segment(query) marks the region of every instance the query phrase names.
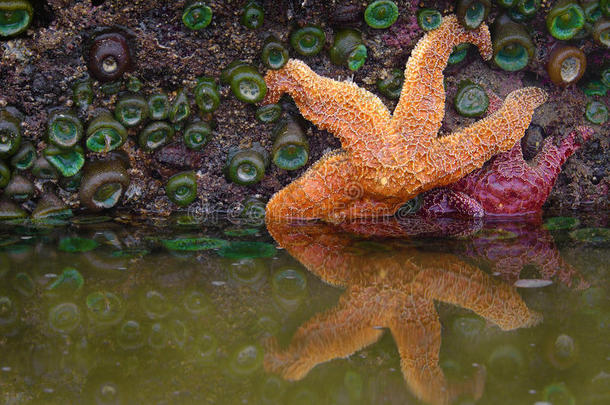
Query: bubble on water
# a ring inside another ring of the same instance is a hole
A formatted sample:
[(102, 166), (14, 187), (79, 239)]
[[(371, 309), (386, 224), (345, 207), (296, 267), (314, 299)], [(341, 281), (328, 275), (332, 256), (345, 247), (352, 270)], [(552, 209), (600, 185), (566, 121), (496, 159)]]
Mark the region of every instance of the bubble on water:
[(218, 341), (216, 337), (213, 333), (209, 332), (205, 332), (200, 334), (197, 340), (197, 347), (199, 356), (199, 360), (206, 362), (210, 362), (215, 358), (218, 347)]
[(190, 313), (194, 315), (199, 315), (206, 312), (210, 309), (210, 303), (207, 297), (202, 292), (194, 290), (190, 292), (185, 295), (183, 302), (185, 309)]
[(48, 318), (50, 327), (57, 332), (66, 334), (71, 332), (79, 326), (81, 318), (81, 315), (79, 307), (73, 303), (68, 302), (57, 305), (50, 310)]
[(161, 293), (157, 291), (153, 290), (149, 290), (142, 296), (141, 300), (141, 304), (143, 309), (149, 318), (154, 320), (161, 319), (167, 316), (171, 310), (172, 307), (168, 299)]
[(525, 364), (525, 361), (521, 352), (517, 347), (509, 344), (505, 344), (497, 347), (493, 350), (488, 359), (488, 367), (494, 376), (500, 379), (509, 379), (518, 374)]
[(120, 326), (117, 332), (117, 336), (118, 342), (121, 347), (126, 350), (133, 350), (138, 348), (143, 345), (143, 334), (142, 329), (139, 322), (132, 320), (127, 320)]
[(262, 366), (263, 358), (263, 350), (261, 346), (257, 344), (252, 343), (250, 344), (245, 344), (239, 347), (231, 353), (229, 361), (229, 368), (233, 373), (241, 375), (248, 375), (254, 373)]
[(110, 292), (102, 291), (98, 291), (88, 295), (86, 299), (87, 312), (90, 320), (96, 324), (107, 326), (114, 325), (121, 321), (125, 311), (121, 299), (116, 295)]

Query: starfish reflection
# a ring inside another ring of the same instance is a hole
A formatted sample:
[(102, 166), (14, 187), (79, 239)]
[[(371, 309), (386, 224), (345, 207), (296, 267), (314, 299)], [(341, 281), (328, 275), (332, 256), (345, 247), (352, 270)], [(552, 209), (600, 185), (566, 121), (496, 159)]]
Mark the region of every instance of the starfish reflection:
[(550, 283), (554, 280), (567, 287), (579, 290), (587, 289), (590, 285), (576, 269), (562, 258), (549, 231), (542, 227), (542, 220), (540, 216), (534, 216), (527, 220), (515, 221), (485, 221), (484, 227), (470, 239), (461, 241), (456, 248), (457, 252), (471, 258), (479, 265), (489, 268), (492, 272), (511, 284), (522, 285), (525, 281), (522, 274), (528, 266), (533, 266), (537, 272), (536, 279)]
[[(398, 347), (403, 375), (408, 386), (416, 396), (429, 403), (447, 404), (463, 394), (478, 398), (482, 395), (485, 377), (484, 369), (479, 368), (473, 377), (466, 381), (452, 382), (447, 379), (439, 365), (439, 355), (441, 343), (441, 325), (434, 301), (445, 302), (469, 309), (505, 330), (534, 326), (541, 321), (541, 315), (527, 308), (515, 288), (448, 253), (430, 252), (418, 250), (398, 240), (387, 240), (383, 243), (388, 249), (370, 251), (369, 244), (357, 239), (337, 226), (324, 223), (303, 223), (268, 221), (268, 230), (278, 243), (307, 268), (326, 282), (346, 289), (337, 306), (312, 318), (299, 328), (287, 348), (280, 348), (274, 339), (268, 341), (264, 368), (289, 380), (301, 380), (315, 365), (337, 358), (347, 356), (377, 341), (383, 335), (385, 327), (390, 330)], [(384, 222), (376, 233), (398, 236), (402, 228), (396, 220)], [(343, 228), (362, 231), (368, 227), (344, 224)]]

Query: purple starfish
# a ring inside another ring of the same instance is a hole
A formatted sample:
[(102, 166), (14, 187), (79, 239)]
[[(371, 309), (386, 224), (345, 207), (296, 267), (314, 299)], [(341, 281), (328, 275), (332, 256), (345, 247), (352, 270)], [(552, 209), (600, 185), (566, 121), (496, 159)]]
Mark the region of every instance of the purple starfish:
[(493, 158), (481, 168), (472, 172), (460, 180), (448, 186), (431, 190), (423, 195), (421, 214), (428, 217), (435, 217), (453, 213), (460, 216), (479, 217), (486, 215), (519, 215), (539, 212), (550, 193), (563, 164), (582, 144), (580, 138), (585, 141), (591, 138), (593, 130), (585, 125), (575, 129), (556, 146), (550, 137), (545, 140), (541, 150), (531, 162), (526, 162), (523, 157), (521, 143), (517, 142), (512, 149)]

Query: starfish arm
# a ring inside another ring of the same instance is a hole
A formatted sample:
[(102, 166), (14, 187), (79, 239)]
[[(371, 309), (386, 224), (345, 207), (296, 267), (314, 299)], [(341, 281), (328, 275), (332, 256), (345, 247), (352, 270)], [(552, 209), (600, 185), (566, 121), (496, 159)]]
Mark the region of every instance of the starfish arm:
[(427, 297), (469, 309), (499, 326), (502, 330), (508, 330), (536, 325), (541, 319), (541, 315), (529, 309), (518, 294), (515, 288), (498, 279), (492, 278), (478, 268), (457, 259), (453, 254), (439, 254), (434, 257), (427, 257), (424, 264), (426, 269), (418, 275), (418, 282), (422, 285)]
[(358, 268), (357, 264), (362, 261), (361, 256), (345, 253), (344, 248), (349, 245), (351, 238), (348, 234), (337, 231), (333, 225), (323, 222), (299, 222), (276, 219), (266, 218), (267, 229), (278, 244), (310, 271), (327, 283), (336, 286), (345, 286), (354, 276), (354, 269)]
[(373, 149), (381, 147), (381, 141), (390, 121), (390, 113), (378, 97), (353, 83), (336, 81), (319, 75), (314, 72), (302, 61), (291, 58), (286, 65), (280, 69), (267, 71), (265, 79), (268, 89), (264, 104), (273, 103), (278, 101), (282, 94), (287, 93), (292, 97), (303, 116), (321, 129), (327, 130), (339, 138), (344, 149), (350, 152), (365, 148)]
[(438, 389), (447, 385), (444, 374), (439, 365), (439, 357), (441, 342), (441, 325), (432, 300), (415, 300), (410, 305), (406, 304), (401, 313), (394, 316), (391, 320), (389, 328), (397, 345), (401, 361), (401, 368), (406, 381), (410, 388), (416, 396), (427, 402), (437, 403), (437, 396), (447, 390)]
[(296, 381), (305, 377), (312, 368), (319, 364), (337, 358), (346, 357), (363, 348), (377, 341), (384, 331), (371, 324), (375, 316), (370, 308), (363, 310), (361, 304), (354, 306), (343, 296), (340, 304), (336, 307), (309, 320), (297, 330), (288, 347), (283, 350), (279, 348), (275, 340), (271, 339), (267, 342), (264, 363), (265, 370), (278, 374), (288, 380)]
[(413, 298), (390, 321), (389, 327), (397, 345), (401, 361), (401, 367), (406, 383), (415, 395), (427, 403), (436, 404), (451, 404), (459, 395), (470, 394), (476, 399), (481, 397), (485, 379), (484, 374), (478, 373), (467, 383), (453, 384), (448, 382), (439, 364), (439, 356), (441, 344), (441, 325), (432, 300), (424, 300)]
[(488, 28), (484, 23), (474, 30), (466, 30), (457, 20), (455, 14), (444, 17), (440, 27), (426, 34), (418, 43), (412, 52), (405, 69), (405, 80), (399, 101), (393, 115), (392, 124), (397, 133), (401, 133), (411, 137), (435, 137), (438, 132), (444, 115), (445, 93), (443, 82), (443, 71), (447, 64), (448, 59), (455, 46), (466, 42), (475, 44), (479, 49), (483, 58), (487, 60), (491, 58), (492, 52), (492, 46)]
[(542, 149), (531, 162), (525, 162), (523, 156), (520, 142), (515, 143), (512, 149), (507, 152), (496, 155), (482, 168), (472, 172), (456, 182), (447, 186), (455, 191), (462, 191), (474, 197), (488, 214), (514, 214), (540, 211), (551, 191), (563, 164), (581, 145), (580, 137), (586, 141), (592, 134), (592, 129), (587, 127), (580, 127), (574, 130), (556, 146), (551, 138), (545, 139)]
[(345, 209), (350, 202), (361, 193), (361, 189), (357, 182), (353, 179), (357, 178), (357, 174), (346, 153), (342, 151), (335, 151), (325, 155), (301, 176), (272, 196), (266, 207), (266, 217), (268, 221), (286, 219), (307, 219), (326, 218), (335, 210)]
[[(547, 97), (546, 92), (540, 88), (530, 87), (517, 90), (509, 94), (501, 108), (493, 114), (458, 132), (437, 139), (428, 156), (428, 160), (434, 163), (434, 176), (439, 179), (432, 185), (439, 186), (450, 184), (483, 165), (490, 158), (497, 153), (510, 150), (524, 134), (530, 123), (535, 108), (545, 102)], [(427, 170), (419, 174), (424, 184), (431, 183), (426, 177), (430, 175)]]
[(274, 195), (269, 201), (266, 208), (266, 217), (269, 221), (285, 219), (322, 219), (334, 223), (342, 222), (349, 218), (392, 215), (400, 206), (403, 201), (393, 197), (377, 200), (366, 195), (365, 189), (359, 181), (363, 176), (363, 169), (354, 165), (351, 159), (345, 151), (336, 151), (326, 154), (300, 177)]
[(558, 146), (554, 145), (551, 137), (545, 139), (542, 149), (536, 156), (532, 162), (535, 169), (540, 175), (547, 186), (546, 194), (544, 200), (548, 197), (560, 171), (562, 166), (570, 156), (576, 152), (581, 147), (581, 143), (579, 137), (586, 141), (591, 138), (593, 131), (591, 127), (582, 126), (570, 132), (569, 135), (562, 139)]
[(460, 216), (471, 218), (479, 218), (484, 216), (484, 212), (483, 208), (479, 202), (465, 193), (460, 191), (456, 191), (449, 188), (439, 187), (425, 193), (423, 197), (421, 211), (424, 216), (428, 218), (432, 218), (442, 216), (451, 213), (455, 213)]

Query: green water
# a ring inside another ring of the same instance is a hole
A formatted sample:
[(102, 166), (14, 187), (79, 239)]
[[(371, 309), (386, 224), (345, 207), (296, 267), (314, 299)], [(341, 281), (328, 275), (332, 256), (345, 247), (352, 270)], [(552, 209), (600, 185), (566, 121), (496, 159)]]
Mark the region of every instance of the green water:
[(546, 230), (540, 221), (451, 224), (358, 223), (345, 226), (282, 224), (269, 228), (279, 246), (265, 228), (218, 223), (186, 228), (152, 220), (135, 226), (117, 220), (95, 223), (81, 219), (59, 226), (4, 225), (0, 234), (0, 403), (83, 404), (141, 403), (146, 404), (353, 404), (470, 403), (491, 404), (610, 404), (610, 252), (607, 233), (607, 219), (589, 217), (574, 221), (546, 221), (548, 226), (568, 229)]

